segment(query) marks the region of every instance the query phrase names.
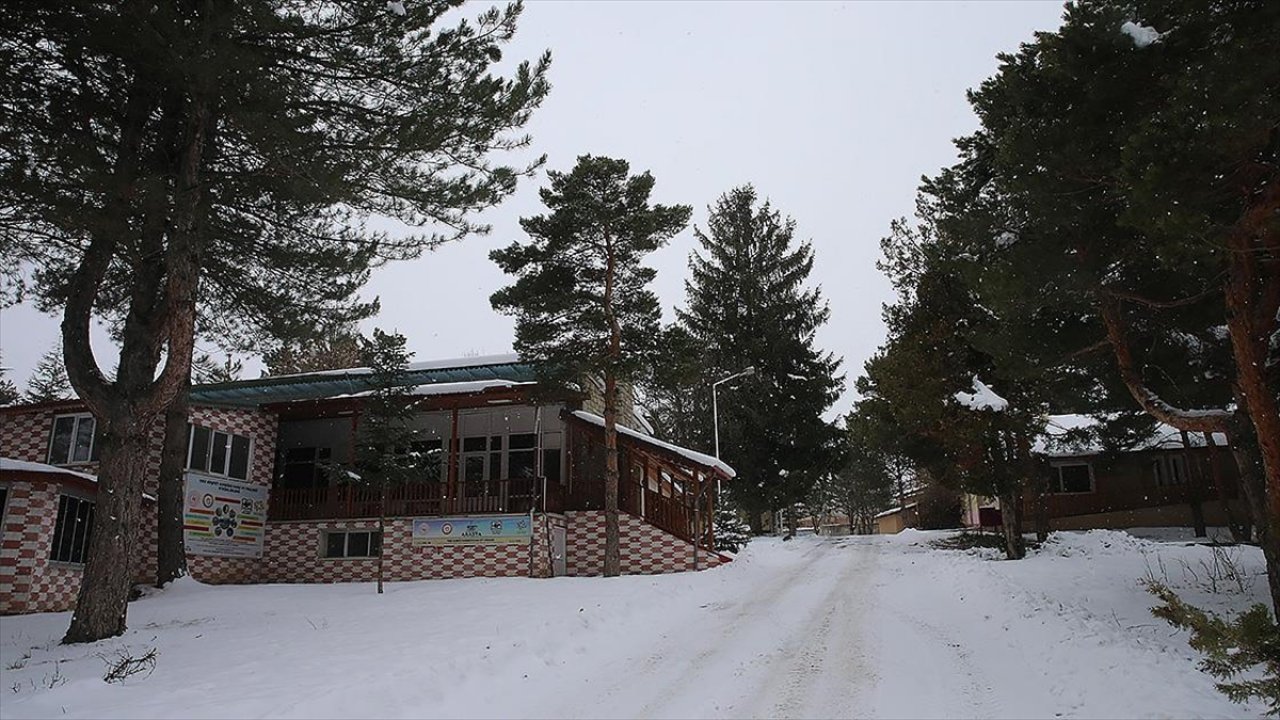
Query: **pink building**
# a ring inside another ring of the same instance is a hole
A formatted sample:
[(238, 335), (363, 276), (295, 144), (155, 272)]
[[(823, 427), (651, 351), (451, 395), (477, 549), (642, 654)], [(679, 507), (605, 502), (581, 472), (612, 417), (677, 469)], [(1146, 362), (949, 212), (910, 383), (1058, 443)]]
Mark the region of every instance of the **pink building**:
[[(389, 580), (500, 576), (597, 575), (603, 570), (603, 433), (598, 392), (538, 394), (533, 368), (511, 355), (411, 364), (408, 394), (416, 398), (414, 451), (422, 478), (388, 490), (386, 537), (377, 534), (378, 491), (333, 471), (351, 465), (365, 393), (372, 387), (369, 370), (360, 368), (197, 386), (192, 392), (185, 493), (185, 531), (189, 571), (206, 583), (338, 582), (372, 580), (380, 551)], [(93, 518), (97, 441), (94, 419), (78, 401), (0, 407), (0, 614), (65, 610), (74, 604)], [(623, 573), (660, 573), (712, 567), (727, 560), (712, 549), (716, 478), (730, 479), (734, 471), (714, 458), (654, 439), (630, 407), (620, 414), (620, 448)], [(134, 556), (136, 581), (151, 582), (155, 571), (155, 512), (147, 499)], [(162, 429), (156, 424), (146, 494), (156, 495)]]

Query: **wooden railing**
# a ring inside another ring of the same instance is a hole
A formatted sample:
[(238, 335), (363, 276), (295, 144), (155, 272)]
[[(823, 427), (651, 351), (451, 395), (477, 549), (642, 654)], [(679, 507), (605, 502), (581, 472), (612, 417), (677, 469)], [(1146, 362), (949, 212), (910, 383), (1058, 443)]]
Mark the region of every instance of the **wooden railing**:
[[(450, 492), (450, 484), (441, 482), (416, 482), (389, 486), (386, 490), (385, 513), (387, 517), (428, 516), (497, 513), (525, 513), (543, 504), (538, 500), (542, 482), (532, 479), (457, 482)], [(364, 485), (339, 485), (331, 487), (299, 489), (272, 488), (268, 512), (270, 520), (301, 520), (378, 517), (380, 513), (380, 488)]]

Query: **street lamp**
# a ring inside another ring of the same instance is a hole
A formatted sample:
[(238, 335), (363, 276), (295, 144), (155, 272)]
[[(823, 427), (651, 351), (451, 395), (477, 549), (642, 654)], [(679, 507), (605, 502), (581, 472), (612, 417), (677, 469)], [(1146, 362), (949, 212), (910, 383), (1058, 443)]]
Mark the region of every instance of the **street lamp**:
[[(719, 461), (720, 457), (720, 448), (718, 430), (718, 408), (717, 389), (719, 385), (734, 379), (747, 376), (754, 375), (756, 371), (754, 366), (750, 366), (741, 371), (721, 379), (712, 383), (713, 403), (713, 419), (715, 456)], [(720, 493), (720, 478), (717, 474), (717, 497)]]

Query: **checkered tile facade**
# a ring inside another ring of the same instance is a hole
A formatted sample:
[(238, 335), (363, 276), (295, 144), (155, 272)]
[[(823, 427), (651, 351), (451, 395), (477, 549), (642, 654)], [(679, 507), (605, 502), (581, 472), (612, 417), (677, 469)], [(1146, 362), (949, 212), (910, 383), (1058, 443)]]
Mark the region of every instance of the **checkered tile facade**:
[[(647, 523), (641, 519), (626, 513), (619, 513), (621, 569), (623, 574), (653, 574), (694, 570), (693, 545)], [(566, 513), (568, 523), (567, 544), (567, 574), (573, 576), (593, 576), (602, 574), (605, 542), (605, 513), (601, 511), (570, 511)], [(699, 549), (698, 570), (720, 565), (727, 560), (718, 554)]]
[[(71, 609), (78, 592), (82, 567), (48, 562), (58, 507), (59, 486), (55, 483), (10, 482), (7, 502), (0, 539), (0, 613), (35, 612)], [(274, 468), (276, 421), (274, 415), (254, 409), (195, 407), (191, 412), (193, 423), (250, 437), (253, 447), (249, 481), (269, 486)], [(61, 408), (8, 409), (0, 414), (0, 457), (46, 463), (48, 444), (55, 416), (84, 410)], [(141, 516), (132, 572), (138, 582), (152, 582), (156, 560), (157, 522), (153, 504)], [(251, 581), (237, 578), (251, 577), (258, 563), (251, 559), (189, 557), (192, 572), (198, 579), (207, 574), (209, 581)], [(144, 491), (153, 496), (157, 493), (163, 434), (162, 420), (158, 418), (151, 437)], [(76, 469), (96, 473), (96, 465), (77, 466)]]
[[(50, 555), (62, 488), (55, 482), (17, 482), (4, 482), (8, 497), (0, 519), (0, 614), (60, 611), (72, 609), (79, 589), (83, 566), (50, 561)], [(135, 580), (144, 581), (147, 577), (139, 575), (140, 568), (135, 568)]]

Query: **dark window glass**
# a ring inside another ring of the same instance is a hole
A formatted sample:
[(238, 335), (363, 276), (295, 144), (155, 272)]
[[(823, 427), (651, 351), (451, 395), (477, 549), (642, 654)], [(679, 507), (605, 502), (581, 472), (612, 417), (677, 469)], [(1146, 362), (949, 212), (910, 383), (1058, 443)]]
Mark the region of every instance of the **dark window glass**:
[(477, 455), (464, 458), (463, 481), (469, 483), (481, 483), (485, 478), (485, 459), (483, 455)]
[(90, 460), (97, 462), (100, 458), (100, 449), (102, 445), (103, 434), (100, 430), (96, 428), (96, 420), (95, 423), (95, 428)]
[(531, 451), (513, 451), (508, 454), (508, 475), (511, 479), (530, 478), (534, 477), (535, 473), (535, 466), (536, 452)]
[(87, 557), (88, 546), (92, 531), (94, 503), (74, 497), (63, 495), (60, 499), (51, 552), (51, 560), (72, 563), (83, 563)]
[(75, 426), (75, 418), (70, 416), (55, 418), (53, 436), (51, 442), (49, 454), (49, 464), (64, 464), (69, 461), (71, 444)]
[(494, 436), (490, 438), (489, 450), (501, 450), (503, 445), (503, 440), (502, 436)]
[(227, 461), (229, 437), (226, 433), (214, 432), (212, 435), (211, 459), (208, 468), (209, 472), (223, 475), (227, 475)]
[(462, 452), (483, 452), (486, 448), (486, 438), (482, 437), (469, 437), (463, 439), (463, 443)]
[(8, 488), (4, 487), (0, 487), (0, 518), (3, 518), (4, 512), (6, 505)]
[(496, 480), (501, 479), (502, 455), (501, 453), (494, 453), (489, 456), (488, 479)]
[(188, 468), (204, 471), (209, 471), (208, 459), (210, 440), (210, 429), (194, 425), (192, 432), (190, 446), (189, 462)]
[(72, 462), (86, 462), (90, 460), (94, 436), (95, 420), (91, 417), (82, 417), (77, 417), (74, 445), (72, 455)]
[(523, 434), (511, 435), (508, 440), (508, 446), (510, 450), (531, 449), (536, 446), (536, 434), (531, 433)]
[(347, 534), (347, 557), (366, 557), (370, 555), (370, 534), (366, 532), (352, 532)]
[(345, 557), (346, 534), (341, 532), (329, 533), (326, 537), (326, 557), (335, 558)]
[(544, 476), (551, 480), (556, 481), (561, 480), (561, 453), (559, 449), (543, 449), (543, 472)]
[(1058, 466), (1059, 478), (1059, 493), (1087, 493), (1093, 491), (1089, 466), (1085, 465)]
[(228, 475), (234, 478), (245, 480), (247, 479), (249, 459), (249, 438), (237, 435), (232, 437), (230, 465)]

